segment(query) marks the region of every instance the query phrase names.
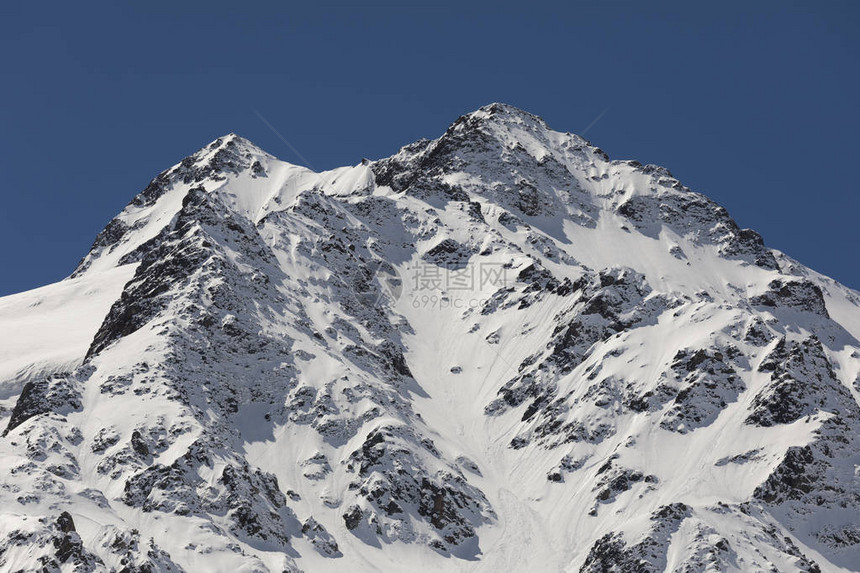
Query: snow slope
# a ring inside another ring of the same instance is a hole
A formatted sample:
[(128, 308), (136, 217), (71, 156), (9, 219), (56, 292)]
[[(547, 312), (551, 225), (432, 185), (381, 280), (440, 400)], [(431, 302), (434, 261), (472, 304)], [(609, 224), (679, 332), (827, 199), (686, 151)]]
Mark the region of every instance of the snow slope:
[(0, 348), (0, 393), (5, 415), (11, 410), (23, 386), (28, 382), (62, 372), (69, 372), (81, 365), (93, 337), (110, 307), (119, 296), (125, 284), (135, 272), (132, 265), (110, 268), (104, 272), (76, 279), (71, 279), (22, 293), (0, 298), (0, 339), (4, 340)]
[(0, 330), (12, 343), (0, 351), (0, 385), (10, 405), (0, 449), (5, 474), (0, 492), (0, 569), (167, 571), (424, 571), (860, 571), (860, 295), (767, 247), (756, 233), (739, 228), (723, 208), (684, 187), (665, 168), (612, 159), (580, 137), (551, 130), (538, 116), (494, 103), (460, 118), (439, 139), (418, 141), (386, 159), (318, 173), (280, 161), (234, 134), (221, 138), (156, 177), (103, 231), (70, 279), (0, 300)]

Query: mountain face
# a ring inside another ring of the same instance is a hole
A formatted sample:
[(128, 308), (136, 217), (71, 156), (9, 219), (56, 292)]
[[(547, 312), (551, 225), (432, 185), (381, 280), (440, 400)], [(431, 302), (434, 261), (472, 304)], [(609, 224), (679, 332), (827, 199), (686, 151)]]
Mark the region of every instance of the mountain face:
[(766, 247), (758, 233), (738, 227), (723, 207), (686, 188), (663, 167), (614, 160), (579, 136), (552, 131), (539, 117), (496, 103), (458, 119), (439, 139), (414, 142), (386, 159), (318, 173), (277, 160), (235, 134), (221, 138), (157, 176), (104, 230), (69, 279), (0, 300), (0, 396), (2, 400), (0, 566), (3, 571), (669, 571), (860, 571), (860, 295)]

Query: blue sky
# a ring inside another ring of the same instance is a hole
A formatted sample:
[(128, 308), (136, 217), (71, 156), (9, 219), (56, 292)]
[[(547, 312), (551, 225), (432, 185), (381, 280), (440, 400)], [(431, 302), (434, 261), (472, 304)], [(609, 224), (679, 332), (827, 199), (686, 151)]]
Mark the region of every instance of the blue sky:
[[(154, 2), (131, 6), (60, 3), (4, 3), (0, 11), (0, 49), (3, 79), (0, 95), (0, 296), (57, 281), (72, 271), (99, 231), (153, 176), (219, 136), (234, 130), (280, 158), (322, 169), (389, 155), (419, 137), (437, 137), (460, 115), (492, 101), (504, 101), (542, 116), (557, 130), (580, 132), (605, 111), (586, 136), (614, 157), (664, 165), (690, 187), (724, 204), (741, 225), (759, 230), (767, 244), (855, 288), (860, 288), (860, 195), (857, 181), (860, 84), (860, 2), (693, 3), (527, 3), (402, 3)], [(265, 117), (301, 153), (302, 160), (270, 130), (253, 110)]]

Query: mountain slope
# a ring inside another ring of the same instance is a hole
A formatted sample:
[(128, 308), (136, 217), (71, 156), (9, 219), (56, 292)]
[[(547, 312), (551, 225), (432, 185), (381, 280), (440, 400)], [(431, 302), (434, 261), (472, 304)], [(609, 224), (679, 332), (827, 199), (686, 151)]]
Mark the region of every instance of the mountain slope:
[[(684, 187), (664, 168), (614, 160), (576, 135), (554, 132), (538, 116), (494, 103), (457, 120), (440, 139), (415, 142), (386, 159), (319, 173), (279, 161), (236, 135), (223, 137), (159, 175), (105, 228), (69, 280), (0, 301), (0, 330), (24, 330), (44, 345), (0, 355), (0, 383), (11, 405), (0, 449), (4, 467), (0, 566), (6, 569), (278, 571), (287, 570), (422, 570), (709, 571), (713, 570), (846, 571), (860, 564), (860, 405), (860, 295), (765, 247), (757, 233), (739, 228), (723, 208)], [(55, 328), (79, 316), (75, 329)]]

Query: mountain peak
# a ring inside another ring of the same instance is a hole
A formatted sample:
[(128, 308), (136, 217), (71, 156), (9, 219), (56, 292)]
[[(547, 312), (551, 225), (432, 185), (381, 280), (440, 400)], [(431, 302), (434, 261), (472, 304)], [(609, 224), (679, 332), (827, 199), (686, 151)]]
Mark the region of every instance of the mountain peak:
[(223, 150), (232, 150), (241, 153), (269, 157), (274, 157), (249, 140), (233, 132), (227, 134), (218, 138), (202, 148), (191, 157), (198, 156), (201, 158), (209, 154)]
[(535, 121), (545, 124), (544, 120), (539, 116), (512, 105), (500, 102), (494, 102), (483, 106), (468, 115), (480, 118), (492, 118), (515, 119)]
[[(755, 232), (739, 229), (723, 207), (685, 188), (665, 170), (631, 161), (614, 161), (576, 136), (551, 130), (539, 116), (496, 102), (461, 117), (439, 139), (415, 142), (389, 158), (319, 173), (277, 160), (232, 132), (160, 174), (101, 234), (73, 280), (0, 301), (0, 332), (14, 344), (0, 362), (0, 421), (8, 418), (0, 452), (8, 471), (0, 495), (0, 551), (9, 569), (85, 568), (231, 571), (290, 571), (344, 568), (357, 571), (448, 570), (649, 571), (834, 571), (856, 568), (859, 559), (856, 464), (860, 450), (860, 296), (770, 251)], [(16, 349), (39, 348), (21, 360)]]
[(508, 104), (496, 102), (486, 105), (472, 112), (459, 117), (449, 128), (447, 134), (460, 130), (468, 131), (469, 130), (486, 128), (490, 126), (497, 132), (499, 128), (503, 130), (518, 129), (530, 132), (549, 131), (549, 127), (541, 117)]

